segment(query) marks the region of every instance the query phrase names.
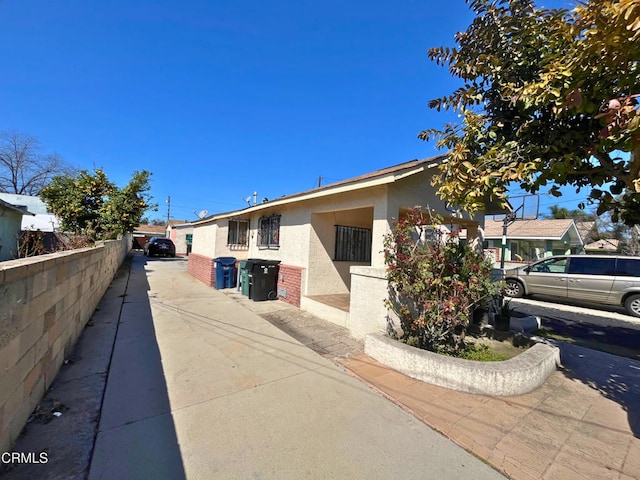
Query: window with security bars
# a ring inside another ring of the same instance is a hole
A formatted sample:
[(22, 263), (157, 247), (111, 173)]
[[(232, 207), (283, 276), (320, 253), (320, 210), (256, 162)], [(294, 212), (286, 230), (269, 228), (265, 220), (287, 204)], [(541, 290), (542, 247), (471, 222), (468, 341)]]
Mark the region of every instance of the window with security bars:
[(277, 214), (273, 214), (273, 215), (261, 217), (258, 223), (258, 235), (257, 246), (263, 248), (279, 248), (279, 238), (280, 220), (281, 216)]
[(336, 235), (335, 252), (334, 261), (371, 262), (371, 256), (372, 230), (365, 228), (336, 225)]
[(227, 244), (230, 245), (241, 245), (243, 246), (248, 245), (248, 241), (249, 223), (247, 220), (229, 220)]

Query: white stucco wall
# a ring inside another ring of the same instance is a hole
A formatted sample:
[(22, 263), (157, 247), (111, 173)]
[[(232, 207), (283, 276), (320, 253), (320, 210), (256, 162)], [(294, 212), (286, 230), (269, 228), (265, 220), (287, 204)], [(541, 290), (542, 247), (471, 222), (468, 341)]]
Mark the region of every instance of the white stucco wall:
[(216, 258), (216, 239), (218, 227), (217, 223), (206, 223), (208, 224), (196, 225), (194, 227), (192, 251), (194, 253), (212, 258)]
[(186, 235), (193, 233), (193, 225), (176, 225), (171, 228), (171, 239), (173, 240), (176, 247), (176, 252), (179, 254), (183, 254), (187, 253), (187, 246)]
[(351, 274), (352, 279), (351, 286), (349, 325), (347, 327), (355, 338), (363, 338), (367, 335), (373, 333), (386, 334), (389, 321), (396, 328), (400, 325), (397, 316), (392, 312), (388, 311), (385, 305), (385, 301), (388, 295), (387, 290), (386, 269), (375, 267), (351, 267)]
[(318, 295), (332, 293), (348, 293), (350, 289), (351, 279), (349, 268), (354, 265), (368, 265), (368, 263), (360, 262), (333, 261), (336, 243), (336, 225), (359, 227), (372, 229), (373, 219), (373, 206), (368, 207), (312, 214), (311, 222), (312, 226), (310, 238), (309, 275), (313, 277), (309, 284), (307, 295)]
[[(311, 212), (307, 209), (294, 204), (281, 206), (267, 209), (252, 214), (250, 224), (250, 234), (248, 258), (258, 258), (270, 260), (278, 260), (285, 264), (307, 268), (310, 222)], [(279, 248), (258, 247), (257, 243), (259, 219), (264, 216), (269, 216), (273, 214), (280, 214), (280, 229)]]
[[(217, 222), (218, 227), (216, 232), (215, 245), (216, 245), (214, 258), (219, 257), (233, 257), (240, 261), (248, 258), (248, 247), (243, 245), (228, 245), (229, 221), (237, 219), (223, 219)], [(240, 219), (245, 221), (245, 218)]]
[[(193, 226), (193, 239), (192, 252), (201, 255), (211, 258), (224, 257), (234, 257), (238, 260), (243, 260), (249, 257), (249, 251), (247, 247), (241, 246), (231, 246), (227, 244), (229, 224), (229, 218), (223, 218), (204, 224)], [(257, 223), (257, 219), (251, 221), (250, 225), (254, 227)], [(265, 257), (256, 257), (259, 258), (267, 258)]]
[(333, 262), (333, 251), (335, 248), (335, 223), (333, 213), (314, 213), (311, 217), (312, 228), (310, 232), (309, 253), (308, 270), (309, 280), (306, 295), (318, 295), (330, 293), (348, 293), (348, 287), (345, 281), (341, 277), (337, 268), (337, 264)]

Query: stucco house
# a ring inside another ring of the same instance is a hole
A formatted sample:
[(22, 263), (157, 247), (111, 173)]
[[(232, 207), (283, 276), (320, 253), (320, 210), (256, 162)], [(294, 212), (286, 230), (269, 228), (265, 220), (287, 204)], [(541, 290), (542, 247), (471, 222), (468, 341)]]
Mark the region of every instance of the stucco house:
[(42, 232), (49, 233), (59, 231), (60, 219), (50, 212), (47, 206), (40, 197), (7, 193), (0, 193), (0, 200), (4, 201), (27, 210), (30, 214), (22, 216), (21, 231), (34, 231), (38, 230)]
[(191, 222), (175, 221), (171, 220), (167, 226), (166, 236), (172, 240), (176, 247), (176, 254), (182, 256), (190, 254), (192, 245), (193, 231), (193, 225)]
[[(507, 229), (507, 243), (505, 253), (505, 262), (530, 262), (553, 255), (559, 255), (582, 252), (583, 248), (583, 240), (573, 219), (545, 219), (543, 220), (518, 220), (509, 225)], [(499, 263), (501, 251), (503, 228), (503, 222), (486, 220), (484, 231), (484, 238), (488, 243), (489, 248), (494, 251), (495, 259)]]
[(0, 199), (0, 261), (10, 260), (14, 258), (17, 247), (17, 240), (22, 230), (21, 225), (23, 220), (23, 216), (34, 216), (34, 214), (28, 211), (25, 206), (15, 205), (4, 200)]
[(483, 213), (471, 218), (455, 218), (447, 211), (445, 203), (437, 197), (430, 180), (443, 156), (411, 161), (343, 181), (247, 207), (241, 210), (217, 214), (193, 223), (193, 243), (188, 265), (189, 273), (212, 287), (215, 282), (214, 259), (218, 257), (234, 257), (239, 260), (250, 258), (280, 261), (277, 287), (279, 300), (287, 302), (347, 328), (357, 337), (385, 330), (387, 313), (384, 303), (387, 293), (383, 248), (383, 238), (391, 229), (393, 222), (414, 206), (421, 206), (443, 216), (445, 225), (465, 230), (467, 240), (473, 242), (484, 219)]

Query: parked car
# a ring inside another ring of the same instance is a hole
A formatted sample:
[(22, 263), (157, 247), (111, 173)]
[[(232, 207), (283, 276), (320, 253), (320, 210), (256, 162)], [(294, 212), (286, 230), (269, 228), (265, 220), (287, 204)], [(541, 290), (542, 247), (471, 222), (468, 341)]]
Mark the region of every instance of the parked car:
[(170, 239), (162, 237), (151, 237), (144, 247), (144, 253), (146, 256), (161, 255), (176, 257), (176, 251), (174, 243)]
[(631, 316), (640, 317), (640, 257), (592, 255), (568, 255), (550, 257), (526, 266), (505, 271), (506, 294), (515, 298), (536, 294), (600, 304), (622, 305)]

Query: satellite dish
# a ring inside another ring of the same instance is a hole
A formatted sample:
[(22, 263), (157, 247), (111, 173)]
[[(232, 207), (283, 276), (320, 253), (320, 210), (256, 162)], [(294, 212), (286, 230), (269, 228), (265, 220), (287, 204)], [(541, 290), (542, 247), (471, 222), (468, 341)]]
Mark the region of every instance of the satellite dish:
[(251, 198), (253, 197), (249, 196), (244, 199), (244, 200), (250, 207), (251, 205)]
[(449, 212), (453, 214), (452, 216), (457, 218), (461, 218), (461, 213), (462, 209), (459, 206), (450, 204), (449, 202), (446, 202), (445, 207), (445, 209)]
[(201, 219), (205, 218), (207, 216), (208, 212), (207, 210), (202, 210), (198, 213), (198, 217)]

